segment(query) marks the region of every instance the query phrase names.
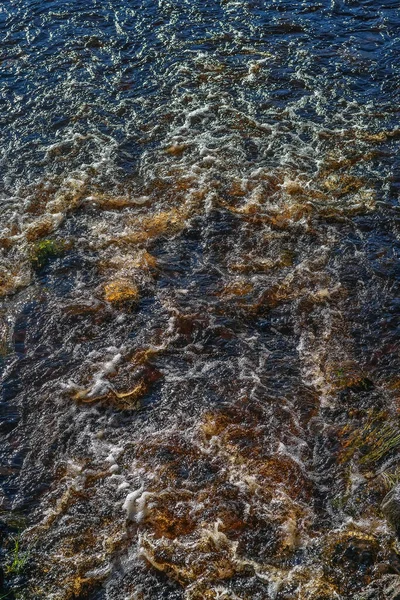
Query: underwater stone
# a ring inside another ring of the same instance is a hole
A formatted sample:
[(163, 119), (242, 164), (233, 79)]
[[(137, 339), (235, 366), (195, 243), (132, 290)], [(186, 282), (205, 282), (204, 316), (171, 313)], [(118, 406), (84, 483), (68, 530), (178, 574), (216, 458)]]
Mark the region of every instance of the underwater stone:
[(363, 590), (362, 593), (358, 594), (354, 597), (354, 600), (400, 600), (400, 579), (399, 575), (390, 574), (385, 576), (378, 580), (374, 581)]
[(383, 513), (387, 519), (390, 524), (395, 528), (398, 535), (400, 535), (400, 484), (397, 484), (385, 497), (382, 502), (381, 507)]
[(124, 279), (120, 279), (106, 284), (104, 290), (105, 300), (112, 303), (116, 303), (130, 301), (134, 301), (138, 300), (139, 296), (139, 292), (137, 286)]

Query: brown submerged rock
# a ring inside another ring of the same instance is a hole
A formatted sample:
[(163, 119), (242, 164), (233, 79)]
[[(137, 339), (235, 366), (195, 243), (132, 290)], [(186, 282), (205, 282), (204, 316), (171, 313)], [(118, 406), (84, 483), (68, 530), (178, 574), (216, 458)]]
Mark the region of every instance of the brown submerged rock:
[(106, 301), (115, 304), (129, 302), (136, 302), (139, 298), (139, 291), (137, 286), (126, 279), (118, 279), (107, 283), (104, 287), (104, 297)]
[(400, 484), (397, 484), (384, 498), (381, 505), (381, 509), (388, 521), (391, 525), (396, 531), (399, 536), (400, 534)]

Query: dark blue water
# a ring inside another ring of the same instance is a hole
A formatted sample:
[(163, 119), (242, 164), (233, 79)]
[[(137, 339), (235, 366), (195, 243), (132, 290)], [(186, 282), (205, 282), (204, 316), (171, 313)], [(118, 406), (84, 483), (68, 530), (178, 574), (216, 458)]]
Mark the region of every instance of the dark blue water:
[(388, 509), (400, 486), (399, 279), (399, 162), (400, 12), (398, 2), (348, 1), (344, 2), (124, 1), (7, 0), (0, 5), (0, 365), (3, 383), (0, 419), (3, 492), (1, 514), (3, 595), (14, 599), (89, 600), (230, 599), (279, 600), (396, 599), (400, 592), (400, 559), (395, 519)]
[[(214, 102), (227, 102), (237, 109), (247, 109), (253, 117), (271, 125), (289, 118), (288, 112), (307, 140), (307, 126), (325, 125), (330, 129), (354, 126), (358, 123), (371, 127), (396, 127), (398, 123), (397, 103), (399, 82), (398, 47), (399, 16), (397, 3), (338, 2), (317, 4), (284, 2), (258, 3), (227, 3), (51, 2), (10, 2), (3, 4), (1, 13), (2, 155), (3, 184), (9, 193), (11, 187), (54, 173), (62, 174), (101, 159), (107, 145), (113, 168), (118, 170), (117, 178), (138, 173), (141, 153), (160, 144), (167, 133), (183, 119), (185, 95), (196, 95), (185, 103), (206, 101), (212, 90)], [(226, 70), (207, 84), (207, 57), (223, 65)], [(255, 80), (243, 81), (252, 61), (258, 61), (264, 68)], [(55, 158), (50, 150), (56, 144), (61, 144), (61, 155)], [(182, 101), (180, 114), (173, 102)]]

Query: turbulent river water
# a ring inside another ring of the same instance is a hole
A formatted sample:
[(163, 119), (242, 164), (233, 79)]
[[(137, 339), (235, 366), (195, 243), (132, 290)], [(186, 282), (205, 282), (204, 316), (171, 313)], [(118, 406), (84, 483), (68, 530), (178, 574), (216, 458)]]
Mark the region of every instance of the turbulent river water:
[(2, 376), (1, 422), (1, 598), (20, 600), (395, 600), (400, 598), (400, 373), (399, 369), (400, 13), (398, 0), (243, 0), (3, 0), (0, 4), (0, 364)]

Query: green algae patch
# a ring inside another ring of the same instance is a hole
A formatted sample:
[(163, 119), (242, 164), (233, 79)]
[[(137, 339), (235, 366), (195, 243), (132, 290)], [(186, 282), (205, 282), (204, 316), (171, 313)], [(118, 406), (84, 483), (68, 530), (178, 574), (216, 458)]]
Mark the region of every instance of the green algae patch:
[(12, 548), (10, 549), (9, 558), (4, 567), (4, 571), (7, 576), (20, 575), (24, 570), (27, 563), (29, 559), (30, 554), (29, 550), (22, 551), (21, 547), (21, 543), (20, 536), (18, 535), (12, 538)]
[(44, 239), (34, 244), (31, 251), (31, 262), (34, 269), (38, 270), (46, 266), (51, 259), (56, 258), (62, 255), (66, 251), (66, 246), (65, 242), (61, 241), (54, 240), (48, 239)]
[(383, 413), (370, 416), (364, 426), (352, 432), (344, 443), (341, 461), (346, 462), (352, 458), (354, 454), (358, 453), (359, 457), (358, 462), (362, 467), (373, 468), (379, 461), (390, 453), (398, 450), (400, 446), (400, 429), (397, 423), (387, 421), (387, 415)]

